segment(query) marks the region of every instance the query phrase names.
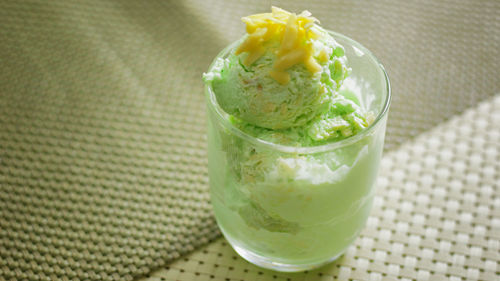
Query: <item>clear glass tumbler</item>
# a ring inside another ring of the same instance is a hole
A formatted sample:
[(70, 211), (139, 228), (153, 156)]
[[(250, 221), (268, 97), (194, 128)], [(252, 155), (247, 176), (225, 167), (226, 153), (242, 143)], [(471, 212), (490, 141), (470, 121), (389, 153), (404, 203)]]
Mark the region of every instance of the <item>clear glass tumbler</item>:
[[(329, 32), (343, 46), (352, 71), (340, 90), (357, 94), (363, 107), (373, 112), (376, 116), (375, 120), (369, 127), (357, 134), (343, 140), (313, 147), (293, 147), (268, 142), (251, 136), (232, 125), (229, 115), (221, 109), (210, 86), (206, 87), (208, 122), (208, 162), (211, 199), (217, 223), (226, 239), (243, 258), (261, 267), (281, 271), (300, 271), (315, 268), (338, 258), (356, 238), (364, 226), (369, 215), (374, 195), (374, 185), (383, 148), (385, 130), (390, 100), (390, 84), (384, 68), (366, 47), (339, 33)], [(222, 51), (216, 58), (227, 56), (237, 43), (235, 42)]]

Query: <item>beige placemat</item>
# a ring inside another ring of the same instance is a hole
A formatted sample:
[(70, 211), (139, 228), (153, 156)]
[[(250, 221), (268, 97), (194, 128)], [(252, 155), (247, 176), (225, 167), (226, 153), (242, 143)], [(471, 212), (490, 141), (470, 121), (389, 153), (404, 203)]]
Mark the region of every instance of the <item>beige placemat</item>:
[(140, 280), (158, 281), (235, 280), (288, 280), (293, 281), (320, 280), (419, 280), (499, 280), (500, 274), (500, 94), (484, 103), (421, 135), (414, 140), (387, 154), (383, 157), (374, 206), (366, 227), (355, 242), (340, 259), (319, 269), (302, 273), (280, 273), (259, 268), (245, 261), (237, 255), (223, 238), (153, 273), (148, 277)]
[[(52, 280), (56, 279), (111, 280), (131, 280), (217, 237), (219, 233), (210, 212), (207, 189), (204, 110), (201, 75), (218, 51), (243, 33), (240, 16), (269, 10), (269, 1), (210, 1), (54, 0), (0, 1), (0, 279)], [(418, 1), (337, 2), (323, 1), (274, 1), (275, 5), (294, 11), (310, 9), (325, 27), (341, 32), (363, 43), (383, 61), (392, 80), (394, 97), (388, 128), (387, 146), (389, 150), (410, 138), (500, 90), (498, 75), (500, 40), (499, 16), (500, 1)]]

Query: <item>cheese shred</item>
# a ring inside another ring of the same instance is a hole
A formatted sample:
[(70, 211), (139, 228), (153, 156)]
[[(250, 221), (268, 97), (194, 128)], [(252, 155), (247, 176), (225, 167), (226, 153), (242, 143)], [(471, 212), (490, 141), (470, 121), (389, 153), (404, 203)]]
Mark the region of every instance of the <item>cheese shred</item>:
[[(285, 71), (295, 65), (301, 63), (312, 73), (321, 72), (321, 66), (313, 56), (313, 48), (311, 40), (319, 37), (311, 28), (315, 22), (320, 23), (307, 10), (297, 15), (276, 7), (272, 7), (272, 12), (252, 15), (241, 18), (246, 25), (248, 35), (244, 42), (239, 46), (235, 52), (236, 55), (243, 53), (248, 54), (243, 63), (248, 67), (261, 57), (266, 50), (263, 44), (274, 38), (279, 38), (280, 42), (280, 47), (276, 54), (276, 58), (273, 69), (270, 73), (271, 77), (281, 84), (287, 84), (290, 79), (290, 75)], [(323, 62), (325, 59), (321, 53), (319, 59)]]

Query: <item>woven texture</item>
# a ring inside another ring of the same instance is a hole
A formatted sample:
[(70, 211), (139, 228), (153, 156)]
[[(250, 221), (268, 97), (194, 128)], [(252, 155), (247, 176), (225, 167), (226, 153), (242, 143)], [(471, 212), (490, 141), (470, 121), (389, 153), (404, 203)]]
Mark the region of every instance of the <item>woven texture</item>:
[[(209, 1), (28, 0), (0, 2), (0, 279), (52, 280), (65, 278), (75, 280), (130, 280), (145, 274), (219, 236), (209, 203), (205, 145), (205, 111), (201, 75), (217, 52), (244, 32), (241, 16), (269, 10), (268, 1)], [(356, 1), (336, 2), (323, 0), (311, 3), (286, 1), (272, 3), (292, 11), (308, 9), (328, 28), (345, 34), (361, 42), (384, 62), (392, 82), (394, 95), (388, 127), (387, 146), (388, 151), (455, 114), (500, 91), (497, 69), (500, 64), (500, 1), (420, 1), (400, 3), (394, 0), (362, 2)]]
[(383, 157), (373, 210), (366, 227), (356, 241), (338, 261), (313, 271), (289, 274), (264, 270), (245, 261), (236, 254), (225, 240), (221, 239), (168, 266), (153, 273), (148, 281), (244, 280), (284, 280), (296, 281), (319, 280), (419, 280), (498, 280), (500, 272), (500, 96), (494, 98), (405, 144), (398, 149), (388, 153)]

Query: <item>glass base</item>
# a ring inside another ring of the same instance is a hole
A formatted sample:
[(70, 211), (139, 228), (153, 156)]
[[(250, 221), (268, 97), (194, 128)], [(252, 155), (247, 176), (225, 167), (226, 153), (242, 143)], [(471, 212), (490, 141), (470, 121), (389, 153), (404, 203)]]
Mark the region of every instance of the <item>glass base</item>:
[(325, 261), (315, 263), (307, 264), (289, 264), (277, 262), (270, 259), (254, 253), (248, 250), (242, 248), (238, 246), (229, 239), (222, 231), (226, 239), (233, 249), (243, 258), (249, 262), (253, 264), (263, 268), (281, 272), (297, 272), (314, 269), (322, 266), (332, 262), (340, 257), (343, 253), (343, 252)]
[(242, 257), (249, 262), (260, 267), (267, 269), (283, 272), (299, 272), (307, 270), (311, 270), (322, 266), (334, 261), (340, 257), (343, 253), (340, 254), (326, 261), (317, 263), (309, 264), (299, 264), (301, 265), (278, 263), (280, 262), (275, 262), (269, 259), (253, 253), (249, 251), (234, 245), (231, 245), (236, 252)]

